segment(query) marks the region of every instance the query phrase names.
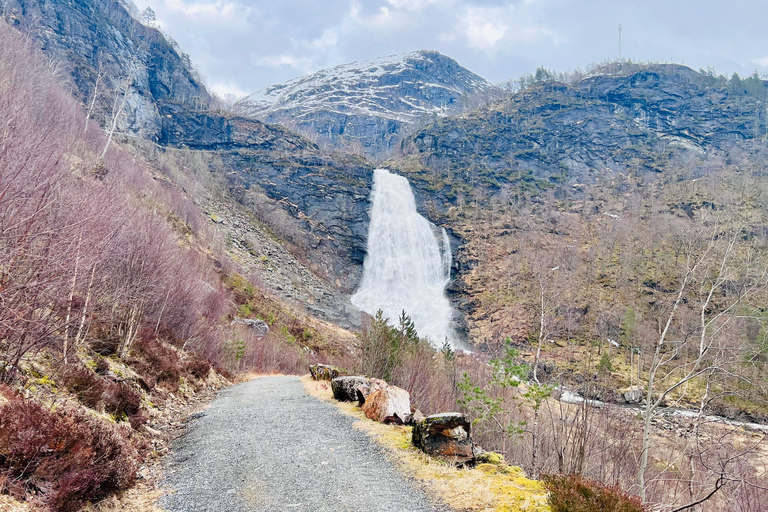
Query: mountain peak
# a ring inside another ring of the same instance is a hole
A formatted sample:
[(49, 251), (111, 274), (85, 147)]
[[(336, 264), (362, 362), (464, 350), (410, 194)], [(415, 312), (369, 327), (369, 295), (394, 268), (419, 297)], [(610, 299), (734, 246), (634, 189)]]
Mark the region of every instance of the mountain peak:
[(241, 100), (236, 106), (238, 112), (267, 122), (284, 124), (322, 142), (342, 147), (352, 144), (362, 145), (366, 152), (374, 154), (391, 147), (394, 140), (426, 116), (439, 116), (455, 113), (461, 110), (462, 102), (467, 96), (494, 90), (494, 85), (463, 67), (453, 59), (433, 50), (419, 50), (412, 52), (339, 65), (296, 78), (282, 84), (272, 85)]

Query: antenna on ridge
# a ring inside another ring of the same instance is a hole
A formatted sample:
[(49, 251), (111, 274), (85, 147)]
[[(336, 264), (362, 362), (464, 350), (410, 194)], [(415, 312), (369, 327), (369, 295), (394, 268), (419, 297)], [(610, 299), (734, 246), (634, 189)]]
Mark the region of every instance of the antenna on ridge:
[(619, 61), (621, 61), (621, 43), (622, 27), (621, 22), (618, 27), (619, 41)]

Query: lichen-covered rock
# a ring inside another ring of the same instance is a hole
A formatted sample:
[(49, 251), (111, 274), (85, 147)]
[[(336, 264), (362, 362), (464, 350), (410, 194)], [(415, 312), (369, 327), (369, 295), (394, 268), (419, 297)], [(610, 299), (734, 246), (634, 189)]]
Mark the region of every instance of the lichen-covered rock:
[(381, 379), (371, 378), (368, 382), (362, 384), (357, 387), (357, 399), (360, 403), (361, 407), (366, 401), (368, 396), (379, 390), (384, 388), (388, 386), (387, 382)]
[(311, 375), (314, 380), (326, 380), (330, 381), (335, 378), (339, 376), (339, 372), (338, 368), (328, 365), (318, 364), (314, 364), (309, 367)]
[(494, 452), (483, 452), (476, 455), (474, 459), (475, 463), (480, 464), (505, 465), (506, 463), (502, 455)]
[(331, 382), (331, 388), (335, 399), (339, 401), (358, 401), (358, 386), (367, 386), (370, 379), (363, 376), (346, 376), (334, 378)]
[(407, 424), (410, 418), (410, 396), (407, 391), (395, 386), (389, 385), (368, 395), (364, 404), (362, 404), (362, 410), (368, 418), (383, 423)]
[(415, 446), (429, 455), (440, 458), (448, 462), (459, 464), (464, 464), (472, 460), (475, 455), (470, 433), (471, 429), (470, 422), (463, 414), (450, 412), (432, 415), (415, 424), (412, 435), (412, 441)]

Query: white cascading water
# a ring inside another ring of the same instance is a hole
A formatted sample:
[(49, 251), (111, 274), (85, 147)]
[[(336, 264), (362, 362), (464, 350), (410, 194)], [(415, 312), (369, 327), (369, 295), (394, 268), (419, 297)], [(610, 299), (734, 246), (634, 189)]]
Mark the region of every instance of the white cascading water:
[(419, 335), (429, 337), (435, 346), (442, 346), (446, 338), (454, 345), (454, 338), (451, 328), (452, 309), (444, 290), (449, 281), (452, 261), (449, 238), (444, 228), (440, 230), (417, 212), (414, 196), (406, 178), (391, 173), (384, 169), (375, 169), (371, 199), (372, 207), (362, 281), (357, 291), (351, 298), (352, 304), (374, 316), (379, 309), (396, 326), (403, 310), (410, 316)]

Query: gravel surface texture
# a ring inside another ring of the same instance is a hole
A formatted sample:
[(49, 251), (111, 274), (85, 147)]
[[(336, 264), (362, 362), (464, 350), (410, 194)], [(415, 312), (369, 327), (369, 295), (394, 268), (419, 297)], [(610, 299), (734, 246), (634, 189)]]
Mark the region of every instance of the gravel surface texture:
[(193, 417), (186, 434), (174, 443), (166, 468), (166, 483), (174, 490), (160, 500), (159, 505), (171, 512), (215, 511), (250, 512), (272, 511), (317, 512), (397, 512), (447, 511), (428, 499), (415, 483), (399, 473), (387, 459), (382, 449), (364, 433), (353, 428), (354, 418), (341, 414), (334, 406), (307, 395), (298, 377), (269, 377), (260, 378), (225, 389), (206, 411)]

